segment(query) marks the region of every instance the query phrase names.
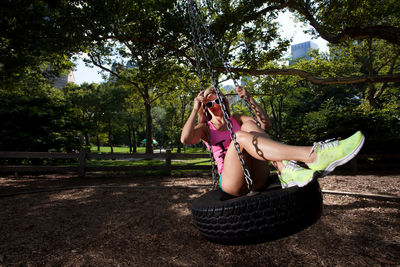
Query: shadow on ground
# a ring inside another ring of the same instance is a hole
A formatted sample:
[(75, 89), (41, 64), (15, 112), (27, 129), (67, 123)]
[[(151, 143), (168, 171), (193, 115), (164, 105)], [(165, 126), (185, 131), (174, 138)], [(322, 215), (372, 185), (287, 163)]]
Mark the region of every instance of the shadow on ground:
[[(64, 177), (21, 177), (17, 179), (10, 177), (0, 178), (0, 193), (42, 190), (48, 188), (70, 187), (64, 190), (16, 195), (0, 198), (0, 265), (58, 265), (69, 266), (84, 265), (107, 266), (113, 265), (148, 266), (161, 265), (184, 266), (262, 266), (305, 266), (346, 265), (350, 262), (354, 265), (397, 265), (400, 261), (400, 203), (389, 202), (340, 196), (324, 195), (324, 214), (316, 224), (295, 235), (267, 243), (245, 246), (224, 246), (211, 243), (203, 239), (193, 224), (190, 209), (191, 201), (210, 189), (210, 180), (199, 177), (176, 178), (166, 177), (132, 178), (122, 177), (90, 177), (86, 179)], [(393, 181), (400, 181), (398, 176)], [(400, 186), (397, 182), (397, 191)]]

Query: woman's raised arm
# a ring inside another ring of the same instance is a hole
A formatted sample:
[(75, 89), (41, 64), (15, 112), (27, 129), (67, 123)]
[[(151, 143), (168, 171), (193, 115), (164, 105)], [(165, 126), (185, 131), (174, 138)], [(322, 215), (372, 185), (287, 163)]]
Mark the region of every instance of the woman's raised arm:
[[(196, 126), (196, 119), (199, 112), (199, 111), (202, 112), (201, 107), (202, 109), (202, 103), (204, 99), (203, 92), (202, 90), (194, 100), (194, 103), (192, 111), (183, 128), (181, 134), (181, 139), (180, 139), (183, 144), (194, 144), (200, 141), (200, 139), (201, 139), (205, 140), (205, 136), (206, 126), (205, 122), (202, 122), (202, 119), (199, 119), (199, 122)], [(200, 116), (201, 118), (204, 116)]]

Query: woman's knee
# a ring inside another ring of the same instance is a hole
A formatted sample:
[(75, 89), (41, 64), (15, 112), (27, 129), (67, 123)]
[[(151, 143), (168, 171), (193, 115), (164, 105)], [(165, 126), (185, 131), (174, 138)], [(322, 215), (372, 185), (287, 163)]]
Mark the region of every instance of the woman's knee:
[(252, 144), (258, 143), (259, 137), (265, 137), (263, 136), (268, 137), (264, 134), (254, 132), (249, 132), (242, 130), (236, 132), (236, 139), (239, 144), (244, 148)]
[(249, 132), (241, 130), (240, 130), (235, 133), (236, 134), (236, 138), (237, 142), (241, 145), (248, 141), (249, 139), (250, 137), (251, 139), (251, 134)]
[(260, 132), (263, 130), (259, 127), (258, 127), (254, 120), (249, 120), (245, 122), (241, 125), (241, 130), (247, 132)]
[(222, 190), (226, 193), (231, 195), (238, 196), (245, 194), (245, 189), (243, 183), (243, 178), (239, 179), (237, 179), (234, 177), (228, 177), (223, 175), (220, 180), (220, 186)]

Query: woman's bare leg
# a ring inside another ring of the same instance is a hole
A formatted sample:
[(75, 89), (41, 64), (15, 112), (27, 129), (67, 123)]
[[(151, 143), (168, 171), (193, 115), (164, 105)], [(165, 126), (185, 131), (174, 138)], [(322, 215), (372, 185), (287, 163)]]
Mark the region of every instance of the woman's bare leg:
[[(268, 178), (270, 173), (270, 170), (268, 164), (265, 160), (260, 160), (253, 157), (244, 150), (243, 152), (245, 156), (245, 161), (247, 165), (252, 179), (254, 184), (254, 191), (258, 191), (264, 188), (268, 182)], [(254, 122), (244, 123), (241, 127), (241, 131), (249, 132), (264, 138), (269, 138), (265, 131), (261, 128)]]
[(241, 163), (238, 157), (238, 155), (233, 143), (232, 141), (227, 150), (224, 160), (224, 168), (222, 172), (221, 179), (221, 186), (224, 192), (233, 195), (237, 196), (245, 194), (246, 190), (246, 183), (245, 181)]
[(245, 151), (244, 150), (245, 158), (245, 162), (249, 170), (251, 178), (253, 182), (254, 188), (252, 188), (256, 191), (259, 191), (263, 189), (267, 185), (269, 178), (270, 170), (268, 164), (268, 162), (255, 159)]
[[(231, 142), (224, 159), (224, 167), (221, 178), (221, 186), (224, 191), (229, 194), (238, 196), (246, 193), (248, 189), (248, 186), (244, 177), (242, 166), (233, 142)], [(258, 160), (253, 157), (245, 151), (241, 151), (243, 154), (243, 158), (248, 169), (254, 186), (254, 190), (258, 191), (264, 188), (268, 181), (270, 170), (267, 162), (263, 160)]]
[(262, 134), (257, 128), (260, 129), (255, 123), (251, 122), (247, 122), (242, 125), (242, 129), (236, 133), (236, 138), (242, 149), (246, 150), (248, 153), (256, 159), (266, 161), (270, 160), (271, 161), (294, 160), (299, 161), (306, 163), (312, 162), (317, 158), (313, 152), (310, 156), (311, 146), (293, 146), (280, 143), (273, 140), (269, 138), (266, 134)]
[[(236, 137), (242, 152), (245, 150), (245, 161), (249, 168), (255, 187), (255, 191), (259, 187), (263, 187), (266, 183), (269, 172), (267, 161), (273, 161), (276, 168), (280, 171), (284, 166), (281, 160), (295, 160), (305, 162), (305, 163), (314, 161), (315, 157), (314, 152), (310, 157), (311, 146), (292, 146), (283, 144), (270, 139), (266, 133), (253, 122), (247, 122), (242, 125), (241, 130), (236, 133)], [(224, 168), (221, 179), (221, 186), (226, 193), (234, 195), (242, 195), (247, 191), (247, 186), (242, 169), (242, 166), (233, 142), (230, 143), (224, 161)]]

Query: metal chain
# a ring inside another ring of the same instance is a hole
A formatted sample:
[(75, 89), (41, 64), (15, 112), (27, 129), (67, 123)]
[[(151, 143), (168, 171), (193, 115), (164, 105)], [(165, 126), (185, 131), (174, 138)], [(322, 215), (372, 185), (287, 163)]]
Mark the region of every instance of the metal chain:
[[(221, 58), (222, 55), (221, 53), (217, 48), (216, 43), (212, 36), (210, 31), (206, 26), (200, 11), (198, 9), (196, 3), (192, 0), (188, 0), (189, 12), (189, 16), (191, 16), (194, 24), (195, 33), (198, 35), (198, 43), (204, 56), (208, 71), (210, 75), (220, 103), (223, 113), (225, 122), (227, 123), (227, 126), (230, 133), (230, 136), (233, 142), (238, 155), (238, 157), (241, 163), (245, 180), (251, 192), (253, 188), (253, 181), (250, 176), (248, 169), (244, 161), (243, 154), (240, 149), (240, 144), (237, 142), (236, 135), (233, 131), (233, 127), (228, 114), (227, 109), (223, 100), (222, 93), (219, 88), (217, 80), (215, 76), (215, 72), (212, 68), (211, 61), (207, 52), (205, 48), (205, 37), (201, 32), (197, 19), (199, 19), (200, 23), (203, 27), (211, 40), (212, 44), (217, 51)], [(225, 68), (229, 67), (228, 72), (231, 72), (229, 65), (224, 63)], [(235, 85), (239, 86), (236, 80), (234, 80)], [(196, 16), (196, 9), (198, 16)]]
[[(205, 25), (204, 21), (205, 21), (203, 16), (201, 12), (198, 8), (196, 4), (194, 2), (194, 7), (199, 15), (200, 21), (202, 22), (201, 24), (209, 37), (212, 44), (214, 46), (217, 53), (222, 63), (227, 71), (228, 77), (232, 80), (233, 80), (235, 87), (239, 87), (239, 84), (233, 75), (233, 72), (230, 65), (225, 59), (221, 51), (217, 47), (217, 43), (215, 39), (214, 40), (214, 36), (210, 31), (209, 27)], [(244, 98), (243, 101), (251, 114), (251, 115), (255, 121), (258, 126), (261, 127), (261, 125), (256, 115), (253, 111), (253, 109), (251, 105), (248, 100)]]
[[(194, 26), (197, 22), (195, 19), (193, 12), (190, 7), (192, 5), (188, 5), (189, 17), (191, 30), (192, 40), (195, 55), (196, 63), (196, 69), (200, 82), (200, 91), (205, 88), (205, 83), (202, 71), (201, 72), (201, 67), (200, 56), (198, 52), (198, 49), (197, 44), (199, 43), (198, 36), (194, 33), (196, 32)], [(214, 185), (216, 188), (218, 185), (218, 172), (216, 167), (216, 163), (211, 147), (207, 150), (209, 150), (210, 160), (210, 162), (212, 169), (211, 171)], [(210, 145), (210, 132), (208, 122), (206, 123), (207, 129), (207, 136), (208, 142)], [(203, 112), (205, 118), (206, 116), (206, 108), (207, 107), (203, 106)]]
[(195, 22), (192, 20), (195, 19), (191, 16), (189, 16), (191, 31), (192, 41), (195, 55), (196, 63), (196, 70), (199, 77), (200, 83), (200, 92), (205, 86), (202, 70), (201, 72), (201, 66), (200, 57), (198, 52), (198, 48), (196, 44), (198, 43), (198, 39), (196, 34), (194, 34), (195, 30), (194, 25)]

